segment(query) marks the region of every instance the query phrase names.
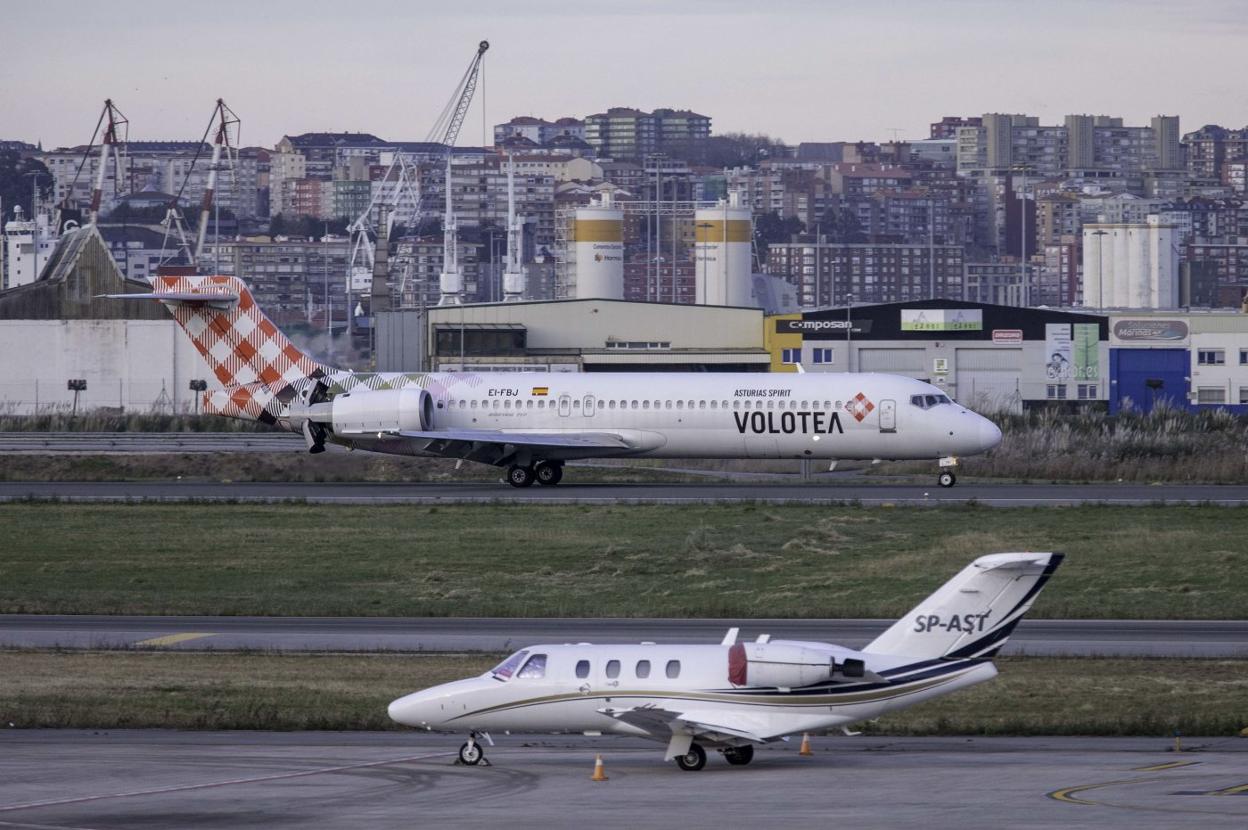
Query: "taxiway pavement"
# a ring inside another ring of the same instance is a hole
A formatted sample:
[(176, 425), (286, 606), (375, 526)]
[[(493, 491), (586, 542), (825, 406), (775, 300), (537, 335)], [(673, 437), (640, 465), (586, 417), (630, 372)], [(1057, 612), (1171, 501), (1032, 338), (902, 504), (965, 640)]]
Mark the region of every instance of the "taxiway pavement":
[[(892, 623), (887, 620), (855, 619), (750, 619), (473, 618), (371, 618), (40, 615), (0, 614), (0, 647), (67, 648), (116, 648), (143, 647), (201, 650), (249, 649), (322, 651), (505, 652), (531, 644), (557, 642), (631, 643), (642, 642), (719, 642), (729, 627), (740, 626), (743, 640), (765, 633), (777, 638), (828, 641), (854, 647), (864, 646)], [(1004, 654), (1042, 656), (1123, 656), (1248, 658), (1248, 620), (1049, 620), (1026, 618), (1019, 625), (1004, 649)]]
[(1248, 485), (1034, 484), (986, 484), (968, 480), (953, 487), (846, 482), (768, 483), (578, 483), (567, 480), (559, 486), (516, 489), (500, 482), (410, 483), (214, 482), (196, 481), (0, 482), (0, 502), (37, 499), (77, 502), (218, 502), (338, 504), (384, 505), (388, 504), (525, 503), (564, 504), (683, 504), (751, 502), (813, 504), (857, 503), (867, 505), (928, 506), (936, 507), (972, 503), (995, 507), (1071, 506), (1085, 504), (1131, 505), (1186, 504), (1248, 505)]
[[(1244, 828), (1248, 819), (1248, 739), (1186, 739), (1190, 752), (1175, 754), (1165, 738), (814, 738), (814, 757), (798, 756), (796, 741), (762, 747), (749, 767), (730, 767), (713, 752), (702, 772), (686, 773), (661, 760), (661, 745), (632, 739), (496, 736), (498, 745), (485, 751), (492, 767), (453, 766), (460, 737), (411, 732), (331, 733), (12, 730), (0, 733), (0, 828), (215, 828), (468, 827), (550, 828), (814, 826), (920, 828), (1167, 828)], [(589, 781), (596, 753), (602, 753), (609, 781)]]

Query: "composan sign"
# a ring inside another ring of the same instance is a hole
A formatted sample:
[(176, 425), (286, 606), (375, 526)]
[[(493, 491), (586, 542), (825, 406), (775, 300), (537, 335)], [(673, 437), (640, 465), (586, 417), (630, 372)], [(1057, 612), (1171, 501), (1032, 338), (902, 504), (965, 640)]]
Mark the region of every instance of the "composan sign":
[(901, 309), (901, 331), (982, 331), (982, 311), (978, 309)]
[(1116, 321), (1113, 326), (1113, 336), (1120, 341), (1179, 341), (1186, 340), (1189, 334), (1188, 325), (1183, 320), (1149, 319), (1134, 320), (1127, 319)]
[(1014, 329), (994, 329), (992, 332), (992, 341), (994, 344), (1015, 345), (1021, 345), (1023, 342), (1023, 334), (1022, 330)]
[(870, 334), (873, 320), (867, 319), (855, 319), (848, 321), (841, 319), (777, 319), (774, 327), (778, 334), (794, 333), (801, 334), (804, 339), (816, 340), (823, 339), (844, 339), (848, 328), (850, 336)]

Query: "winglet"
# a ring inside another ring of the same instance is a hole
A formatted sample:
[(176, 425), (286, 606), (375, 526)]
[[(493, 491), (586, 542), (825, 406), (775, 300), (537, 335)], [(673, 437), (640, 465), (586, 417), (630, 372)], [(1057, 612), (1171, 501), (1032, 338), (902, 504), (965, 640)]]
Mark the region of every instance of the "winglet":
[(739, 627), (730, 627), (721, 642), (721, 645), (726, 646), (731, 646), (735, 644), (737, 640), (740, 631)]

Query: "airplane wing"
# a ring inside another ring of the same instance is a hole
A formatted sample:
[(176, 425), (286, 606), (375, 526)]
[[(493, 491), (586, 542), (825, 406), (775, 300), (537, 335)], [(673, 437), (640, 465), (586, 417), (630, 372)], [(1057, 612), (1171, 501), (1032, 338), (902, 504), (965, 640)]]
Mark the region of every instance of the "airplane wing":
[(492, 430), (445, 429), (424, 431), (402, 431), (398, 433), (401, 437), (434, 441), (475, 442), (543, 447), (560, 447), (627, 450), (632, 448), (621, 436), (610, 433), (574, 432), (512, 432)]
[(722, 714), (711, 715), (694, 712), (677, 712), (655, 706), (644, 706), (620, 710), (607, 708), (598, 710), (623, 722), (651, 733), (663, 739), (678, 733), (694, 736), (712, 742), (737, 744), (742, 741), (761, 744), (766, 742), (765, 738), (742, 724), (731, 726), (724, 724)]

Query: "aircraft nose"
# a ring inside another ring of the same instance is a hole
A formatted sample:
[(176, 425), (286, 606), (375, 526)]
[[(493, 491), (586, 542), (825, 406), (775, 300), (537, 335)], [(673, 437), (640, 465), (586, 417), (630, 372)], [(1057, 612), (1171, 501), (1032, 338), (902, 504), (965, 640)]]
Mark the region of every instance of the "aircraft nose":
[(421, 719), (419, 695), (411, 694), (397, 699), (391, 702), (388, 707), (388, 716), (395, 722), (409, 726), (425, 726), (425, 721)]
[(981, 417), (978, 427), (978, 442), (980, 446), (980, 452), (986, 452), (996, 447), (1002, 441), (1002, 433), (998, 426), (988, 419)]

